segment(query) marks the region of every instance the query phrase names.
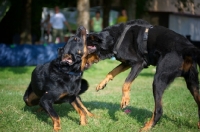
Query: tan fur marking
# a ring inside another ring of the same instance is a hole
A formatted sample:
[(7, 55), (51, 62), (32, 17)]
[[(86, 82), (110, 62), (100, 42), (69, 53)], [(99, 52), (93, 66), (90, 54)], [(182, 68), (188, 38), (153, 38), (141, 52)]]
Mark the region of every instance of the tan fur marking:
[(82, 125), (86, 125), (87, 124), (86, 117), (82, 110), (79, 108), (75, 102), (73, 102), (71, 103), (74, 108), (78, 113), (80, 117), (80, 124)]
[(192, 88), (194, 89), (194, 93), (192, 94), (194, 94), (194, 98), (197, 103), (200, 99), (199, 90), (198, 92), (197, 88)]
[(117, 75), (122, 72), (130, 68), (130, 66), (124, 66), (122, 63), (116, 67), (110, 72), (109, 72), (104, 80), (100, 82), (96, 88), (97, 91), (101, 89), (103, 89), (104, 86)]
[(87, 52), (88, 54), (87, 50), (86, 37), (86, 31), (82, 31), (84, 32), (83, 38), (84, 44), (83, 54), (82, 58), (81, 71), (83, 71), (85, 67), (87, 59), (86, 61)]
[(67, 93), (63, 93), (58, 97), (61, 98), (62, 98), (67, 95)]
[(86, 107), (85, 107), (80, 99), (76, 97), (76, 99), (79, 105), (83, 108), (87, 115), (91, 117), (94, 116), (91, 112), (90, 113)]
[(94, 36), (90, 36), (92, 41), (93, 39), (94, 41)]
[(126, 107), (129, 103), (130, 101), (130, 86), (132, 82), (125, 82), (122, 89), (122, 94), (121, 107), (122, 108)]
[[(140, 131), (140, 132), (143, 131), (147, 131), (152, 128), (154, 121), (155, 117), (154, 112), (155, 114), (155, 107), (154, 110), (153, 114), (151, 118)], [(158, 103), (160, 103), (160, 106), (162, 106), (162, 100)]]
[(125, 82), (123, 86), (122, 92), (129, 92), (130, 90), (130, 88), (131, 82)]
[(151, 120), (150, 118), (150, 122), (149, 120), (145, 125), (140, 131), (140, 132), (145, 131), (147, 131), (152, 128), (154, 118), (154, 114), (153, 113)]
[(184, 72), (188, 72), (192, 65), (192, 58), (190, 57), (186, 57), (184, 60), (183, 65), (182, 63), (181, 70), (183, 70)]
[(78, 54), (81, 54), (81, 50), (78, 50)]
[(89, 54), (87, 57), (87, 62), (89, 65), (99, 62), (100, 59), (99, 58), (96, 54), (92, 53), (94, 54)]
[(28, 105), (31, 106), (34, 104), (31, 104), (32, 101), (40, 98), (33, 92), (29, 95), (29, 96), (27, 100), (26, 100)]
[(58, 118), (58, 119), (51, 116), (51, 118), (53, 122), (53, 127), (56, 132), (57, 132), (61, 129), (60, 122), (60, 118)]

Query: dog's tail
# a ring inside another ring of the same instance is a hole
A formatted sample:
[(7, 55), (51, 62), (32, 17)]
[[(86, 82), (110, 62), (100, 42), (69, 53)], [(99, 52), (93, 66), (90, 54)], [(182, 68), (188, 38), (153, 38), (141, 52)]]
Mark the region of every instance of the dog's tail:
[(192, 61), (196, 62), (200, 68), (200, 49), (194, 46), (192, 46), (187, 48), (186, 48), (183, 53), (183, 56), (184, 58), (188, 56), (191, 57), (192, 57)]
[(88, 82), (84, 79), (82, 79), (81, 82), (81, 90), (79, 91), (79, 95), (83, 93), (87, 90), (89, 86)]

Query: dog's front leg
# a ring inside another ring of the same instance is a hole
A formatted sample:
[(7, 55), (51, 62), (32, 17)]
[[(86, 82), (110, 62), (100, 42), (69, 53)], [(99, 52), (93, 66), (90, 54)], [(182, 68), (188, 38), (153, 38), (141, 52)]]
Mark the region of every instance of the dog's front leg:
[(61, 128), (60, 123), (60, 119), (59, 117), (53, 108), (52, 105), (54, 102), (54, 97), (56, 96), (54, 96), (49, 92), (50, 93), (46, 92), (42, 97), (40, 101), (40, 106), (44, 108), (44, 110), (48, 113), (51, 118), (53, 122), (53, 127), (54, 131), (58, 132)]
[(123, 83), (122, 93), (121, 108), (124, 108), (129, 104), (130, 100), (130, 88), (131, 84), (133, 81), (137, 76), (143, 68), (143, 67), (142, 63), (138, 63), (136, 64), (132, 67), (130, 72), (127, 78), (126, 79), (124, 85)]
[(110, 72), (109, 72), (104, 80), (100, 82), (96, 88), (97, 92), (98, 91), (104, 88), (108, 82), (114, 78), (115, 76), (124, 71), (130, 68), (130, 66), (123, 63), (122, 63), (116, 67)]

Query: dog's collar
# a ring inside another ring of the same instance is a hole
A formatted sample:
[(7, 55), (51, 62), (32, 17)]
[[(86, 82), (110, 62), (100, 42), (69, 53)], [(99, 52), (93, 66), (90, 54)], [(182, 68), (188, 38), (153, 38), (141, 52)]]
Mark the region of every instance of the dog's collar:
[(81, 76), (83, 72), (66, 72), (66, 74), (78, 76)]
[(59, 71), (60, 71), (65, 74), (77, 76), (82, 76), (82, 73), (84, 72), (77, 72), (67, 71), (67, 72), (63, 70), (60, 66), (60, 63), (58, 66)]

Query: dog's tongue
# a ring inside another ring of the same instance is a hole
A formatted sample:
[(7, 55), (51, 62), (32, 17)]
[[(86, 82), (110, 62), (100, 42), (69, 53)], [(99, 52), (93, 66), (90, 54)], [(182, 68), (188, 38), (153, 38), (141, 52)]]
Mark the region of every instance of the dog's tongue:
[(96, 49), (96, 47), (94, 46), (86, 46), (91, 49)]
[(90, 54), (96, 51), (96, 46), (87, 46), (88, 50), (88, 54)]

